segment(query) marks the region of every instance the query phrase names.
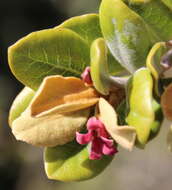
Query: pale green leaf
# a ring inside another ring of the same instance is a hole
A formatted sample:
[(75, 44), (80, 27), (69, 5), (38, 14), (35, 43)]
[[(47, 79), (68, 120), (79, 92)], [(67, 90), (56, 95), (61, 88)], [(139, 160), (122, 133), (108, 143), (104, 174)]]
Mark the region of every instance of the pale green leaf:
[(160, 42), (158, 43), (157, 43), (153, 46), (148, 55), (146, 62), (146, 64), (154, 78), (155, 84), (155, 91), (158, 96), (161, 96), (164, 91), (165, 87), (167, 87), (172, 81), (172, 66), (171, 61), (172, 57), (171, 52), (171, 47), (170, 43)]
[(121, 0), (102, 0), (100, 8), (100, 23), (103, 35), (111, 52), (120, 64), (132, 73), (139, 68), (145, 64), (146, 57), (151, 46), (157, 41), (159, 41), (159, 39), (153, 31), (148, 26), (140, 16), (133, 11)]
[(34, 96), (35, 92), (31, 89), (27, 87), (25, 87), (18, 95), (13, 102), (13, 103), (10, 109), (9, 116), (9, 124), (11, 125), (14, 120), (20, 116), (22, 112), (26, 109)]
[(150, 71), (146, 68), (141, 68), (135, 72), (132, 78), (129, 82), (128, 92), (127, 90), (128, 96), (129, 113), (126, 119), (127, 123), (131, 126), (135, 127), (137, 135), (137, 143), (143, 147), (146, 143), (148, 141), (152, 126), (152, 124), (155, 118), (154, 110), (152, 104), (152, 96), (153, 82)]
[(45, 169), (48, 177), (50, 179), (58, 180), (67, 182), (72, 181), (79, 181), (86, 180), (92, 178), (96, 176), (105, 169), (108, 164), (110, 163), (113, 158), (113, 156), (104, 156), (99, 160), (90, 160), (89, 157), (89, 145), (87, 146), (82, 146), (74, 142), (61, 146), (59, 146), (51, 148), (46, 148), (44, 154)]
[(99, 15), (97, 14), (86, 14), (84, 15), (73, 17), (67, 20), (60, 25), (55, 28), (57, 28), (64, 27), (62, 28), (67, 28), (77, 33), (90, 45), (91, 45), (92, 41), (100, 37), (102, 37), (99, 21)]
[(128, 0), (128, 4), (130, 8), (142, 17), (142, 18), (153, 31), (160, 37), (161, 41), (166, 41), (171, 40), (172, 36), (172, 1), (170, 0), (150, 0), (146, 3), (142, 1), (143, 2), (138, 5), (134, 5), (131, 0)]
[(89, 63), (89, 48), (87, 44), (79, 35), (72, 31), (68, 29), (57, 28), (55, 29), (51, 29), (34, 32), (23, 38), (10, 47), (8, 51), (8, 58), (10, 67), (13, 73), (19, 81), (21, 81), (24, 85), (28, 86), (33, 89), (37, 89), (42, 81), (43, 78), (50, 75), (76, 76), (80, 76), (84, 69)]
[(146, 66), (148, 67), (155, 79), (156, 80), (158, 80), (161, 76), (162, 78), (162, 75), (165, 69), (164, 68), (160, 63), (161, 63), (161, 60), (163, 56), (167, 51), (168, 49), (165, 42), (159, 42), (155, 44), (150, 51), (147, 57)]
[[(55, 28), (63, 27), (64, 28), (68, 28), (79, 34), (88, 44), (90, 47), (92, 43), (92, 42), (98, 38), (102, 37), (102, 35), (99, 22), (99, 15), (97, 14), (88, 14), (84, 15), (73, 17), (65, 21), (65, 22)], [(115, 59), (107, 49), (107, 60), (110, 74), (115, 75), (119, 75), (124, 73), (125, 71), (125, 70)]]
[(146, 66), (148, 67), (152, 74), (154, 78), (155, 82), (155, 91), (158, 96), (160, 96), (162, 89), (161, 91), (161, 86), (159, 80), (163, 77), (163, 73), (164, 73), (166, 69), (161, 65), (161, 61), (163, 56), (167, 51), (167, 48), (165, 42), (160, 42), (158, 43), (157, 43), (153, 46), (148, 55), (146, 61)]
[(123, 79), (119, 77), (112, 77), (110, 71), (109, 66), (112, 65), (110, 66), (114, 65), (114, 72), (117, 74), (121, 74), (122, 76), (122, 73), (128, 74), (125, 70), (120, 67), (118, 63), (109, 62), (109, 65), (108, 62), (108, 50), (105, 42), (103, 38), (99, 38), (92, 42), (90, 53), (91, 57), (91, 76), (93, 83), (94, 86), (98, 92), (104, 95), (108, 95), (110, 91), (114, 91), (118, 89), (119, 88), (121, 88)]
[(108, 80), (109, 78), (109, 72), (107, 62), (107, 50), (105, 42), (103, 38), (98, 38), (98, 39), (94, 41), (91, 47), (91, 76), (93, 83), (94, 87), (98, 90), (97, 91), (104, 95), (108, 95), (110, 88), (109, 90), (110, 85)]

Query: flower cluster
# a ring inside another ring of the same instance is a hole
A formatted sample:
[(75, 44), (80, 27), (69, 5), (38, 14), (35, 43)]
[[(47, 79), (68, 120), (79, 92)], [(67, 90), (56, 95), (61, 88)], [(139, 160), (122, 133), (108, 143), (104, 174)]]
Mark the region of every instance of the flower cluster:
[[(87, 124), (86, 124), (88, 132), (86, 134), (82, 134), (78, 132), (76, 132), (76, 140), (80, 145), (90, 144), (89, 157), (92, 161), (93, 160), (101, 159), (103, 155), (107, 155), (112, 156), (118, 152), (117, 149), (116, 144), (120, 144), (121, 145), (125, 148), (129, 150), (131, 150), (134, 144), (136, 135), (135, 132), (134, 128), (129, 126), (122, 126), (118, 127), (117, 120), (117, 116), (115, 111), (111, 104), (103, 98), (99, 97), (99, 114), (88, 119)], [(93, 85), (90, 72), (90, 67), (87, 67), (81, 75), (82, 80), (88, 85)], [(121, 97), (115, 98), (115, 104), (119, 104), (118, 98), (119, 100), (120, 98)], [(115, 105), (114, 102), (113, 100), (113, 104)], [(112, 95), (114, 96), (113, 92)]]
[(77, 132), (76, 135), (76, 139), (78, 143), (82, 145), (86, 144), (91, 143), (90, 155), (90, 159), (95, 160), (95, 159), (99, 159), (103, 156), (101, 155), (113, 155), (118, 152), (116, 148), (112, 139), (110, 139), (110, 135), (107, 132), (104, 125), (100, 120), (95, 117), (91, 117), (88, 121), (87, 123), (87, 127), (88, 133), (86, 134), (81, 134)]

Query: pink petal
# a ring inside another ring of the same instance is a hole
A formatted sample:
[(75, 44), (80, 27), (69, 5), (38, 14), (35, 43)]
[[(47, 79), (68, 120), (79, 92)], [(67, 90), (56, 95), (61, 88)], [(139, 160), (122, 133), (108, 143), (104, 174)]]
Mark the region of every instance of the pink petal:
[(92, 134), (93, 133), (89, 132), (86, 134), (81, 134), (78, 132), (76, 132), (76, 141), (80, 144), (88, 144), (92, 139)]
[(88, 119), (90, 120), (87, 121), (87, 129), (90, 130), (97, 130), (99, 127), (98, 123), (98, 119), (96, 117), (92, 117)]
[(95, 130), (96, 131), (98, 136), (102, 136), (106, 138), (109, 137), (109, 136), (106, 130), (104, 125), (100, 120), (95, 117), (92, 117), (88, 120), (87, 125), (87, 129), (90, 130)]
[(107, 133), (104, 125), (100, 120), (95, 117), (91, 117), (87, 122), (87, 128), (89, 131), (92, 130), (96, 131), (98, 136), (109, 137), (108, 133)]
[(96, 160), (101, 158), (102, 156), (102, 150), (103, 144), (101, 140), (102, 139), (96, 138), (94, 138), (91, 145), (91, 150), (89, 158), (92, 160)]
[(109, 136), (109, 135), (106, 130), (104, 126), (104, 124), (102, 128), (100, 128), (99, 135), (100, 136), (106, 138), (110, 137)]
[(114, 147), (110, 147), (105, 144), (104, 143), (102, 150), (103, 154), (106, 155), (111, 155), (111, 156), (118, 152), (116, 148), (113, 146)]
[(100, 136), (102, 137), (100, 137), (101, 139), (104, 143), (105, 144), (109, 147), (112, 147), (114, 142), (112, 141), (114, 140), (110, 139)]
[(86, 83), (90, 85), (92, 84), (92, 81), (90, 73), (90, 67), (86, 67), (84, 71), (81, 75), (82, 80)]

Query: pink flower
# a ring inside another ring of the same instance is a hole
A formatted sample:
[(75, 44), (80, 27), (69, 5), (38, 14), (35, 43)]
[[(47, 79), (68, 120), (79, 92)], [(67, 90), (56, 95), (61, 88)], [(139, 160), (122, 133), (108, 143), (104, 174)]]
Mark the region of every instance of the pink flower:
[(90, 67), (86, 67), (84, 71), (81, 75), (82, 80), (86, 83), (90, 85), (92, 84), (92, 81), (90, 73)]
[(100, 159), (102, 156), (103, 155), (113, 155), (118, 152), (116, 148), (113, 144), (113, 140), (109, 139), (109, 135), (106, 130), (103, 123), (98, 119), (96, 117), (92, 117), (88, 120), (87, 125), (88, 134), (81, 134), (77, 132), (76, 133), (76, 139), (79, 144), (86, 144), (91, 143), (91, 147), (90, 154), (89, 158), (92, 160)]

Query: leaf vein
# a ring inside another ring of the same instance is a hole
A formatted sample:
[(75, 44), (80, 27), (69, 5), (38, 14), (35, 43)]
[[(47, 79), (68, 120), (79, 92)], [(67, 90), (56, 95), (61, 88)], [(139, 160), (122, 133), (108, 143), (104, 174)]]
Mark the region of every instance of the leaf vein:
[(65, 70), (75, 74), (78, 75), (80, 75), (80, 72), (71, 68), (67, 68), (60, 65), (56, 65), (51, 63), (44, 60), (41, 60), (33, 58), (29, 52), (28, 55), (29, 56), (21, 55), (28, 58), (32, 60), (32, 64), (33, 66), (35, 60), (35, 63), (38, 62), (45, 64), (46, 64), (57, 69)]

